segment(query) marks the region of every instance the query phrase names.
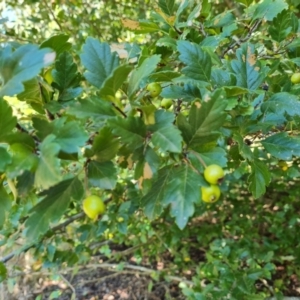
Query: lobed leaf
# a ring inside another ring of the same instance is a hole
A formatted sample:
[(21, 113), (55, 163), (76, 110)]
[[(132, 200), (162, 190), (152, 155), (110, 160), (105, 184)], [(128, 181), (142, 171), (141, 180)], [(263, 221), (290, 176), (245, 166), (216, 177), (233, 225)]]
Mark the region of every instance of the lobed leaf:
[(80, 57), (82, 63), (87, 70), (84, 75), (88, 82), (98, 88), (101, 88), (104, 82), (112, 73), (114, 69), (118, 67), (119, 63), (119, 59), (117, 53), (111, 53), (111, 50), (109, 44), (101, 42), (94, 38), (88, 37), (83, 47), (83, 51)]

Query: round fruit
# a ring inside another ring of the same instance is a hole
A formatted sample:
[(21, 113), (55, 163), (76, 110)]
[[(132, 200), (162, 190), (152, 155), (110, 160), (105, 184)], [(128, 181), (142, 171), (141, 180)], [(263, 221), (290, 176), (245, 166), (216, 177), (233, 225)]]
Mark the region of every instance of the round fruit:
[(163, 98), (161, 102), (161, 107), (165, 108), (166, 109), (170, 108), (171, 107), (173, 103), (172, 99), (164, 98)]
[(287, 171), (289, 167), (288, 166), (287, 162), (285, 161), (279, 161), (278, 164), (280, 168), (284, 171)]
[(162, 90), (161, 85), (155, 82), (151, 83), (149, 83), (146, 89), (148, 90), (146, 91), (149, 91), (150, 96), (154, 98), (155, 97), (156, 97), (160, 94)]
[(294, 84), (296, 84), (300, 83), (300, 73), (294, 73), (291, 78), (291, 82)]
[(202, 196), (202, 200), (205, 202), (210, 203), (216, 202), (220, 197), (221, 193), (220, 188), (216, 185), (211, 185), (208, 187), (201, 187)]
[(105, 211), (105, 205), (101, 198), (95, 195), (90, 195), (92, 196), (88, 196), (83, 202), (83, 209), (86, 215), (90, 218), (95, 220), (98, 216), (99, 214), (103, 214)]
[(224, 175), (224, 171), (219, 165), (213, 164), (211, 165), (209, 165), (204, 171), (204, 177), (206, 180), (208, 182), (212, 184), (218, 184), (223, 179)]

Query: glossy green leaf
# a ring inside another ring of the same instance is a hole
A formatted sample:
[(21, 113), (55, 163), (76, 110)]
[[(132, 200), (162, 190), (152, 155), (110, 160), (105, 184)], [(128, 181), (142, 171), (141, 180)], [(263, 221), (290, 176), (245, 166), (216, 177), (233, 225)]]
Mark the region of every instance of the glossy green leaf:
[(284, 113), (286, 113), (291, 116), (300, 115), (300, 106), (299, 97), (295, 95), (285, 92), (282, 92), (275, 94), (272, 96), (266, 101), (261, 105), (261, 109), (265, 114), (274, 113), (277, 115), (284, 115)]
[(54, 143), (55, 137), (54, 135), (49, 135), (40, 145), (40, 160), (36, 172), (35, 181), (35, 185), (44, 189), (49, 187), (59, 182), (61, 178), (60, 169), (60, 162), (57, 156), (61, 149), (58, 143)]
[(175, 51), (177, 48), (176, 39), (172, 38), (167, 36), (168, 37), (163, 37), (157, 40), (156, 45), (161, 47), (163, 47), (161, 46), (170, 48)]
[(252, 193), (254, 197), (254, 198), (258, 198), (264, 194), (266, 190), (266, 185), (267, 187), (270, 182), (271, 178), (268, 168), (264, 162), (257, 160), (256, 160), (251, 163), (251, 173), (248, 179), (249, 185), (249, 189)]
[(172, 85), (167, 87), (162, 90), (161, 96), (165, 98), (178, 99), (182, 98), (186, 101), (190, 102), (195, 100), (195, 98), (201, 98), (201, 94), (199, 88), (196, 86), (192, 84), (186, 84), (182, 86), (176, 85)]
[(116, 115), (115, 111), (114, 111), (111, 103), (94, 96), (92, 96), (87, 99), (80, 100), (75, 103), (71, 104), (67, 112), (68, 114), (73, 115), (74, 115), (79, 118), (90, 118), (90, 117), (102, 120), (106, 120), (106, 119), (114, 117)]
[(75, 121), (69, 121), (65, 118), (61, 118), (53, 121), (53, 132), (52, 132), (55, 136), (53, 142), (58, 144), (60, 146), (60, 150), (67, 153), (76, 153), (79, 151), (80, 147), (84, 146), (89, 137), (83, 128)]
[(187, 66), (182, 69), (182, 73), (191, 78), (197, 80), (209, 82), (210, 80), (212, 63), (211, 58), (207, 52), (203, 51), (199, 45), (186, 41), (178, 41), (177, 44), (178, 50), (180, 54), (179, 59)]
[(256, 90), (263, 82), (265, 78), (266, 74), (266, 67), (261, 67), (260, 63), (257, 59), (254, 48), (254, 45), (245, 43), (236, 51), (238, 60), (232, 60), (231, 63), (232, 68), (236, 76), (237, 86), (250, 89), (248, 90)]
[(205, 163), (207, 165), (216, 164), (222, 167), (225, 167), (227, 164), (227, 154), (225, 150), (219, 147), (214, 147), (214, 148), (206, 150), (204, 149), (198, 149), (198, 154), (202, 159)]
[(195, 148), (199, 145), (207, 143), (212, 141), (216, 139), (217, 135), (216, 130), (220, 129), (224, 122), (226, 117), (226, 115), (224, 111), (227, 105), (227, 101), (224, 96), (224, 92), (221, 90), (216, 90), (210, 97), (210, 98), (200, 104), (199, 102), (194, 103), (190, 109), (189, 118), (189, 123), (191, 127), (192, 131), (192, 137), (188, 144), (191, 148)]
[(142, 146), (143, 145), (146, 134), (146, 127), (144, 123), (142, 122), (141, 118), (133, 117), (129, 117), (125, 119), (120, 117), (119, 117), (112, 119), (108, 120), (108, 124), (112, 131), (114, 135), (118, 136), (119, 137), (121, 142), (125, 144), (128, 148), (133, 150)]
[(82, 90), (79, 86), (80, 76), (77, 70), (77, 66), (74, 62), (72, 57), (68, 52), (63, 52), (58, 58), (55, 64), (55, 68), (52, 72), (53, 80), (54, 81), (53, 86), (59, 90), (59, 94), (58, 101), (66, 101), (71, 100), (77, 97), (81, 94)]
[(253, 159), (253, 153), (248, 145), (244, 142), (243, 138), (240, 134), (236, 133), (235, 133), (233, 137), (234, 140), (238, 143), (239, 151), (240, 155), (246, 159), (250, 161), (254, 160)]
[(155, 125), (150, 127), (153, 132), (151, 139), (152, 143), (166, 153), (168, 151), (176, 153), (180, 153), (182, 149), (182, 137), (180, 131), (175, 127), (173, 123), (174, 119), (174, 115), (173, 113), (161, 110), (157, 110), (155, 114)]
[(92, 150), (93, 154), (92, 159), (93, 159), (99, 162), (103, 162), (108, 161), (115, 157), (119, 148), (119, 143), (118, 139), (116, 139), (109, 128), (105, 127), (103, 127), (95, 137), (93, 141)]
[(268, 21), (272, 21), (281, 11), (288, 8), (288, 4), (283, 0), (264, 0), (259, 3), (255, 4), (251, 6), (247, 9), (248, 14), (251, 15), (252, 19), (255, 20), (260, 19), (264, 19)]
[(194, 203), (198, 202), (200, 198), (199, 173), (198, 174), (187, 164), (174, 169), (169, 184), (168, 188), (165, 193), (163, 201), (163, 205), (170, 205), (170, 213), (175, 219), (177, 225), (181, 230), (186, 226), (189, 218), (193, 215), (194, 211)]
[(294, 156), (299, 157), (300, 155), (300, 138), (296, 137), (289, 136), (286, 132), (280, 132), (282, 133), (275, 134), (265, 139), (261, 142), (265, 149), (273, 156), (279, 159), (284, 160), (292, 160), (293, 155)]
[(107, 43), (102, 43), (98, 40), (94, 38), (88, 37), (83, 47), (83, 51), (80, 57), (82, 63), (87, 70), (84, 75), (88, 82), (98, 88), (101, 88), (106, 79), (111, 75), (114, 69), (118, 67), (119, 63), (119, 59), (117, 53), (111, 53), (111, 49)]
[(20, 143), (14, 143), (9, 147), (9, 151), (11, 155), (12, 159), (12, 163), (8, 166), (6, 170), (8, 177), (12, 178), (16, 177), (20, 175), (25, 171), (34, 171), (36, 168), (38, 164), (38, 159), (37, 157), (28, 146)]
[(4, 136), (10, 134), (11, 134), (12, 130), (16, 127), (17, 121), (16, 117), (13, 116), (11, 107), (9, 105), (5, 100), (0, 98), (0, 121), (1, 119), (0, 126), (0, 142)]
[(163, 209), (163, 203), (165, 191), (169, 188), (169, 182), (171, 177), (172, 171), (170, 168), (166, 167), (158, 171), (158, 176), (154, 183), (153, 184), (151, 189), (150, 190), (141, 200), (146, 216), (151, 220), (155, 219), (157, 217), (162, 213)]
[(175, 10), (175, 0), (159, 0), (158, 3), (159, 6), (164, 13), (170, 16), (172, 16)]
[(292, 31), (292, 26), (291, 13), (286, 10), (283, 10), (274, 20), (269, 28), (269, 32), (272, 37), (275, 41), (280, 42), (284, 40)]
[(30, 191), (34, 188), (34, 183), (35, 173), (28, 171), (26, 171), (21, 174), (21, 175), (17, 177), (17, 183), (16, 187), (17, 189), (18, 195), (21, 199), (24, 198), (28, 199)]
[(89, 163), (88, 168), (88, 180), (91, 185), (95, 187), (98, 187), (102, 189), (106, 189), (111, 190), (115, 188), (117, 180), (117, 171), (114, 165), (111, 161), (101, 162), (99, 162), (93, 161)]
[(72, 45), (69, 41), (68, 43), (69, 37), (69, 36), (65, 34), (60, 34), (52, 36), (51, 37), (43, 42), (40, 46), (40, 48), (49, 48), (53, 49), (56, 53), (57, 57), (62, 53), (71, 49)]
[(100, 96), (104, 99), (112, 100), (115, 96), (115, 95), (118, 90), (126, 80), (132, 68), (130, 65), (122, 65), (118, 67), (113, 71), (113, 72), (104, 82), (102, 87), (100, 91)]
[(48, 49), (39, 49), (36, 45), (29, 44), (21, 46), (14, 51), (8, 43), (5, 47), (0, 50), (0, 75), (2, 79), (2, 85), (0, 89), (0, 97), (7, 96), (13, 96), (20, 93), (24, 90), (23, 82), (30, 80), (38, 74), (42, 68), (48, 65), (53, 62), (55, 57), (55, 53)]
[(31, 214), (27, 220), (25, 224), (27, 230), (26, 233), (27, 238), (31, 240), (36, 240), (49, 229), (49, 224), (58, 222), (68, 207), (72, 199), (79, 201), (83, 196), (84, 190), (81, 182), (76, 177), (59, 182), (57, 185), (56, 185), (45, 191), (40, 194), (41, 197), (44, 197), (41, 202), (40, 202), (31, 210)]
[(141, 83), (143, 79), (151, 74), (156, 68), (160, 60), (160, 55), (153, 55), (153, 56), (146, 58), (138, 68), (133, 71), (129, 79), (128, 88), (128, 96), (131, 98), (136, 91), (140, 88)]
[(206, 24), (207, 27), (222, 27), (227, 26), (231, 24), (235, 21), (235, 18), (232, 12), (228, 11), (226, 11), (219, 14)]
[(37, 106), (41, 108), (41, 113), (43, 110), (42, 108), (43, 104), (43, 98), (44, 100), (43, 90), (46, 94), (48, 92), (44, 91), (42, 86), (37, 77), (23, 83), (24, 87), (24, 91), (21, 93), (17, 95), (17, 98), (22, 101), (25, 101), (30, 104), (33, 105)]

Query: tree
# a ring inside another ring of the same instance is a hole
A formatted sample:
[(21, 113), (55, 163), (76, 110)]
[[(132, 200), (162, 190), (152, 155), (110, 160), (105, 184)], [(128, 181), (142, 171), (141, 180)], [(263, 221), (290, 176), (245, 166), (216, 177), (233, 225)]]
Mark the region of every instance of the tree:
[[(0, 56), (1, 89), (0, 116), (1, 232), (6, 243), (24, 236), (27, 241), (23, 250), (34, 247), (47, 266), (84, 263), (81, 253), (93, 254), (91, 244), (111, 238), (116, 243), (136, 246), (136, 254), (142, 249), (151, 260), (168, 250), (174, 261), (165, 277), (179, 272), (182, 276), (181, 288), (188, 299), (222, 299), (226, 296), (232, 299), (263, 299), (270, 295), (282, 297), (290, 279), (289, 274), (276, 281), (276, 265), (283, 265), (297, 275), (296, 266), (300, 258), (297, 248), (299, 159), (300, 154), (299, 123), (300, 119), (299, 84), (290, 80), (292, 74), (298, 72), (300, 64), (298, 8), (295, 1), (274, 0), (252, 1), (237, 1), (234, 11), (207, 1), (189, 1), (159, 0), (147, 20), (122, 18), (123, 26), (137, 35), (136, 42), (146, 35), (146, 44), (125, 43), (127, 58), (120, 58), (104, 39), (80, 36), (75, 26), (68, 26), (60, 13), (53, 19), (62, 29), (71, 27), (80, 44), (73, 45), (68, 32), (58, 32), (40, 44), (10, 42), (2, 45)], [(211, 185), (203, 176), (205, 168), (214, 163), (226, 171), (223, 181), (212, 182), (221, 192), (221, 200), (211, 203), (202, 200), (202, 191)], [(105, 198), (106, 212), (95, 222), (89, 220), (82, 214), (82, 200), (91, 194)], [(82, 8), (78, 3), (72, 8), (53, 2), (52, 7), (75, 10)], [(192, 269), (193, 282), (184, 280), (184, 269)], [(70, 234), (60, 230), (70, 228), (72, 222), (77, 222), (76, 231)], [(254, 283), (267, 279), (271, 284), (258, 289)], [(72, 246), (72, 255), (60, 247), (63, 241)], [(163, 98), (172, 100), (172, 107), (160, 107)], [(2, 279), (6, 277), (5, 263), (10, 256), (2, 260)], [(109, 249), (106, 244), (100, 250), (109, 257)], [(199, 261), (199, 252), (206, 257)]]

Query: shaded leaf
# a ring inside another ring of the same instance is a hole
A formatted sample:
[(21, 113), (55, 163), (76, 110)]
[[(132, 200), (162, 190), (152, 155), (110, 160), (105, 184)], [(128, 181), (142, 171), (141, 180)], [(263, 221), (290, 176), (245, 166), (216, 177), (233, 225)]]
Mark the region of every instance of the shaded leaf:
[(164, 13), (170, 16), (172, 16), (175, 10), (175, 0), (159, 0), (158, 3), (159, 6)]
[(154, 183), (153, 184), (151, 189), (150, 190), (141, 200), (146, 216), (151, 220), (155, 219), (157, 217), (162, 213), (163, 209), (163, 203), (165, 190), (169, 187), (169, 183), (170, 177), (172, 172), (170, 168), (166, 167), (158, 171), (158, 176)]
[(26, 235), (28, 239), (35, 240), (37, 239), (49, 229), (50, 223), (58, 222), (68, 207), (71, 200), (74, 199), (78, 201), (83, 197), (84, 190), (81, 182), (76, 177), (74, 178), (68, 179), (61, 182), (40, 194), (44, 199), (31, 209), (31, 214), (25, 224), (27, 230)]
[(269, 28), (269, 32), (273, 39), (279, 42), (283, 41), (292, 31), (292, 24), (291, 13), (286, 10), (283, 10), (275, 19), (274, 21)]
[(5, 264), (0, 261), (0, 283), (1, 283), (7, 279), (8, 273), (7, 275), (7, 270)]
[(217, 139), (218, 133), (214, 131), (220, 129), (226, 118), (226, 115), (224, 111), (227, 105), (227, 101), (224, 96), (224, 92), (221, 90), (216, 90), (210, 97), (207, 101), (202, 101), (202, 103), (197, 102), (193, 104), (190, 110), (189, 117), (189, 123), (191, 127), (192, 131), (192, 137), (188, 144), (191, 148), (195, 148), (199, 145), (207, 143)]
[(89, 118), (91, 117), (104, 120), (115, 116), (116, 115), (115, 111), (114, 111), (111, 103), (103, 100), (94, 96), (90, 97), (90, 98), (77, 101), (71, 105), (67, 111), (68, 114), (74, 115), (79, 118)]
[(6, 168), (7, 165), (11, 163), (12, 159), (9, 153), (8, 153), (6, 148), (2, 147), (0, 147), (0, 172), (4, 172)]
[(143, 143), (146, 135), (146, 127), (144, 123), (142, 122), (141, 118), (133, 117), (129, 117), (125, 119), (124, 119), (120, 117), (116, 117), (116, 118), (108, 120), (108, 124), (112, 130), (113, 134), (120, 137), (120, 141), (125, 144), (128, 148), (133, 150), (140, 147)]
[(172, 85), (167, 87), (162, 90), (161, 96), (165, 98), (178, 99), (182, 98), (185, 100), (183, 101), (188, 101), (190, 102), (195, 100), (195, 98), (201, 98), (201, 94), (199, 88), (196, 86), (192, 84), (185, 84), (182, 86), (176, 85)]
[(254, 160), (256, 161), (251, 162), (251, 173), (248, 179), (249, 185), (249, 189), (254, 197), (254, 198), (258, 198), (264, 194), (266, 190), (266, 186), (270, 183), (271, 177), (268, 168), (264, 162), (258, 160)]
[(6, 135), (11, 134), (11, 131), (16, 127), (17, 121), (16, 117), (13, 116), (12, 110), (8, 103), (4, 100), (5, 99), (0, 98), (0, 121), (1, 119), (0, 126), (0, 140)]
[(199, 45), (186, 41), (178, 41), (177, 44), (178, 50), (180, 53), (179, 59), (187, 66), (182, 69), (182, 73), (189, 77), (197, 80), (209, 82), (210, 80), (212, 63), (211, 58), (208, 53), (201, 49)]
[(115, 188), (117, 180), (117, 173), (116, 169), (114, 165), (111, 161), (101, 162), (97, 162), (93, 161), (89, 163), (88, 168), (88, 180), (91, 185), (95, 187), (98, 187), (102, 189), (107, 189), (111, 190)]
[(103, 162), (108, 161), (115, 157), (119, 148), (119, 142), (113, 135), (110, 129), (106, 127), (103, 127), (95, 137), (93, 141), (92, 151), (93, 153), (92, 159), (93, 159), (99, 162)]
[(161, 71), (152, 74), (148, 77), (151, 82), (164, 82), (164, 81), (168, 82), (173, 81), (171, 80), (180, 76), (180, 73), (172, 71)]
[(132, 68), (130, 65), (123, 65), (118, 67), (113, 71), (113, 72), (104, 82), (102, 87), (100, 91), (100, 96), (106, 98), (110, 99), (110, 97), (114, 98), (116, 93), (118, 90), (122, 85), (127, 78)]
[(12, 203), (12, 198), (11, 200), (7, 192), (1, 182), (0, 189), (0, 228), (2, 227), (6, 219), (6, 215), (8, 215), (8, 213), (11, 207)]
[(50, 134), (40, 145), (40, 158), (38, 166), (36, 171), (35, 182), (35, 186), (43, 188), (48, 188), (53, 185), (57, 183), (61, 179), (60, 172), (60, 162), (57, 156), (61, 148), (58, 144), (54, 142), (55, 136)]

